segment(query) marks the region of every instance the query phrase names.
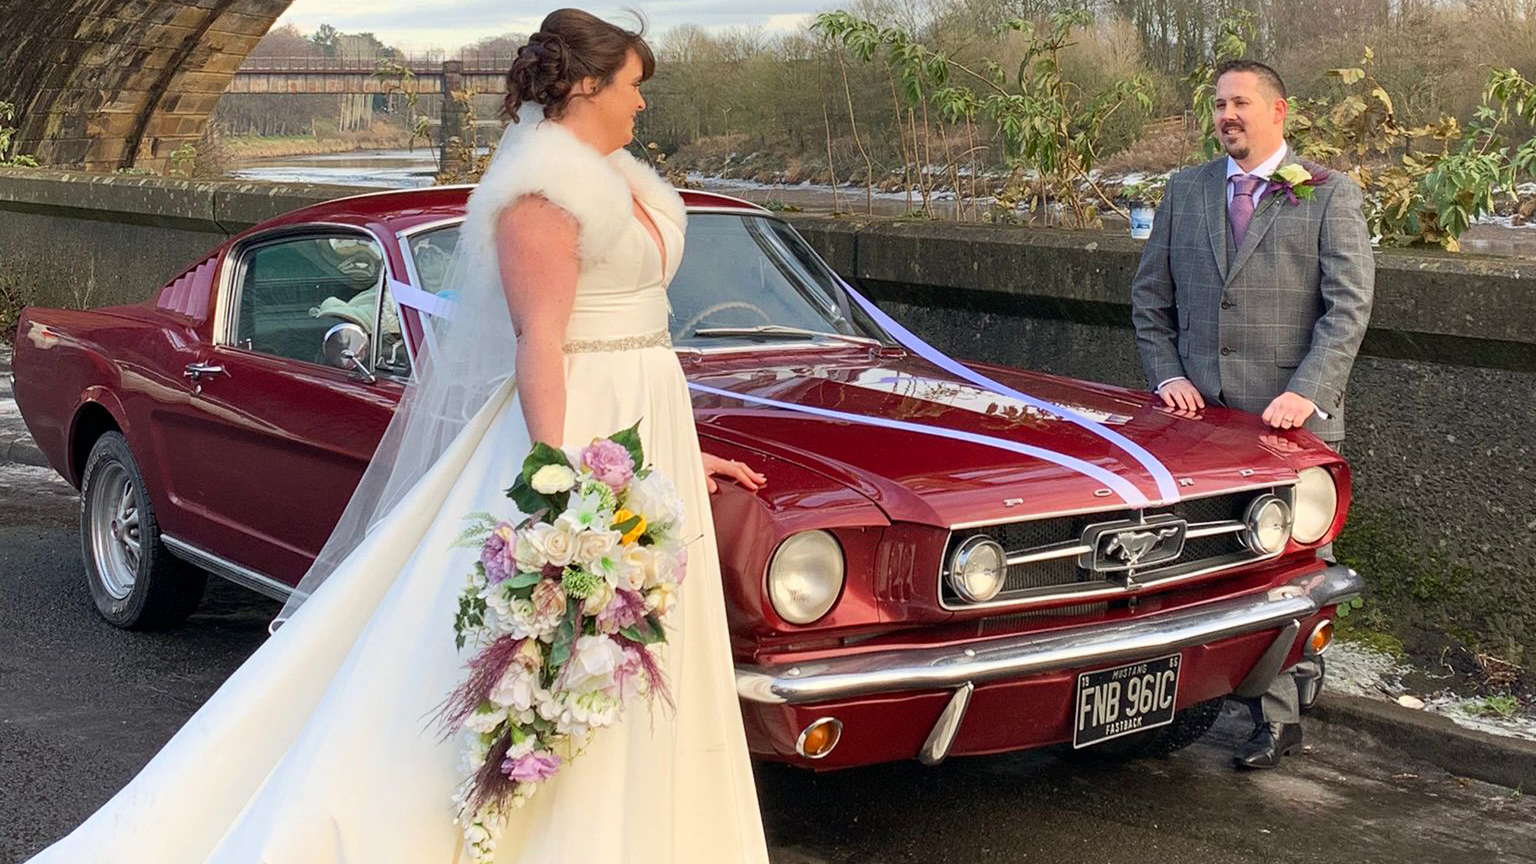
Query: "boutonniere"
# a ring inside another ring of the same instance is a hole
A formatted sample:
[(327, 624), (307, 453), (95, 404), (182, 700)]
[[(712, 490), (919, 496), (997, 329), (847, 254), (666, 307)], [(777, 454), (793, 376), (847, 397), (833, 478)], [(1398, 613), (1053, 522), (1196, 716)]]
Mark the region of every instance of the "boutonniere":
[(1301, 200), (1311, 200), (1315, 198), (1316, 187), (1322, 184), (1328, 177), (1328, 173), (1321, 168), (1317, 174), (1310, 173), (1308, 169), (1297, 163), (1289, 163), (1276, 170), (1270, 179), (1266, 194), (1275, 195), (1283, 192), (1291, 204), (1297, 204)]

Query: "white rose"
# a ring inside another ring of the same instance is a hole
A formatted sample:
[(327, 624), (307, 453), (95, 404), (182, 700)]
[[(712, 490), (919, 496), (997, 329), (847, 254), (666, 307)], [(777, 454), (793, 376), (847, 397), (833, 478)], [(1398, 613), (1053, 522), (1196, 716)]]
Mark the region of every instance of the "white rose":
[(520, 712), (537, 704), (538, 692), (537, 681), (531, 672), (514, 663), (503, 675), (487, 696), (490, 701), (503, 708), (509, 708)]
[(530, 479), (530, 484), (534, 490), (542, 494), (552, 494), (566, 491), (574, 487), (576, 482), (576, 474), (572, 469), (566, 466), (557, 464), (549, 464), (538, 469)]
[(592, 564), (606, 557), (614, 552), (622, 538), (619, 532), (610, 530), (587, 530), (578, 535), (575, 560), (586, 565)]
[(666, 475), (653, 471), (642, 477), (638, 477), (631, 481), (625, 501), (625, 508), (643, 517), (652, 531), (676, 524), (682, 517), (683, 505), (675, 487)]
[(643, 587), (647, 589), (652, 589), (661, 586), (674, 586), (678, 580), (675, 578), (678, 567), (678, 560), (674, 551), (657, 549), (653, 550), (652, 559), (646, 570)]
[(541, 553), (547, 563), (562, 567), (569, 565), (574, 558), (576, 542), (575, 533), (570, 524), (558, 518), (553, 524), (540, 524), (531, 529), (530, 539)]
[(616, 589), (606, 581), (600, 583), (592, 595), (585, 602), (583, 606), (583, 613), (587, 615), (597, 615), (606, 609), (616, 596)]
[(650, 548), (636, 545), (627, 548), (621, 563), (622, 573), (630, 590), (638, 591), (645, 587), (658, 553)]
[(515, 539), (513, 555), (519, 570), (530, 572), (538, 572), (548, 561), (541, 546), (536, 542), (532, 536), (538, 526), (518, 531)]
[(607, 689), (613, 686), (615, 672), (625, 660), (622, 648), (611, 638), (601, 635), (584, 635), (576, 641), (564, 672), (564, 688), (571, 693), (584, 693)]
[(1281, 167), (1274, 172), (1280, 179), (1293, 186), (1302, 184), (1312, 179), (1312, 175), (1306, 168), (1299, 164), (1292, 163)]
[(672, 585), (663, 583), (649, 591), (646, 595), (646, 606), (649, 611), (653, 611), (664, 617), (669, 613), (675, 604), (676, 594)]

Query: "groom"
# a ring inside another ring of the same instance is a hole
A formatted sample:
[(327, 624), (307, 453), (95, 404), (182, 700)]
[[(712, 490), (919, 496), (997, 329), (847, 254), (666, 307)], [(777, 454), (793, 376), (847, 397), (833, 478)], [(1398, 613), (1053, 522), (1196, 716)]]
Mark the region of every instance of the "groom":
[[(1226, 155), (1171, 177), (1132, 285), (1132, 314), (1139, 351), (1148, 380), (1168, 409), (1192, 414), (1210, 402), (1256, 413), (1275, 430), (1306, 428), (1338, 450), (1344, 438), (1345, 387), (1371, 311), (1374, 265), (1359, 187), (1348, 177), (1296, 159), (1282, 137), (1288, 106), (1283, 82), (1273, 68), (1241, 59), (1217, 67), (1213, 105), (1215, 128)], [(1256, 730), (1233, 760), (1240, 768), (1271, 768), (1301, 744), (1297, 667), (1282, 672), (1262, 697), (1248, 702)], [(1325, 560), (1332, 560), (1331, 546), (1318, 551)]]

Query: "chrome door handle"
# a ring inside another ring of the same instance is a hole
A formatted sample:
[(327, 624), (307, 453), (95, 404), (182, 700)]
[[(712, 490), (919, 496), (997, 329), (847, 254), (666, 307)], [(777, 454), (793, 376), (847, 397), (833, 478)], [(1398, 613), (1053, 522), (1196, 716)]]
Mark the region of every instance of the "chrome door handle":
[(202, 375), (211, 375), (224, 373), (224, 368), (219, 365), (198, 362), (189, 364), (184, 369), (184, 376), (190, 378), (193, 382), (197, 382)]

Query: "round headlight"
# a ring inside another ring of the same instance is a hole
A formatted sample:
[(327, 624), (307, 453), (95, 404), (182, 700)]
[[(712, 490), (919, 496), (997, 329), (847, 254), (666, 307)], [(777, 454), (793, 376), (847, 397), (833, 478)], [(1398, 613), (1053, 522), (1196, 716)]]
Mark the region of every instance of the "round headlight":
[(1243, 533), (1244, 542), (1255, 553), (1267, 555), (1279, 552), (1290, 534), (1292, 518), (1290, 509), (1283, 500), (1273, 495), (1266, 494), (1255, 499), (1247, 509), (1244, 519), (1246, 527)]
[(1337, 514), (1338, 502), (1338, 491), (1331, 473), (1324, 467), (1310, 467), (1299, 472), (1298, 482), (1295, 487), (1294, 500), (1295, 515), (1292, 536), (1300, 544), (1309, 545), (1320, 541), (1332, 526)]
[(768, 566), (768, 586), (771, 603), (781, 617), (793, 624), (808, 624), (824, 616), (836, 601), (844, 583), (845, 563), (840, 546), (829, 532), (814, 529), (793, 535), (781, 542)]
[(979, 603), (993, 599), (1003, 587), (1007, 567), (1005, 551), (997, 542), (983, 535), (975, 535), (961, 542), (951, 555), (948, 577), (949, 586), (966, 602)]

